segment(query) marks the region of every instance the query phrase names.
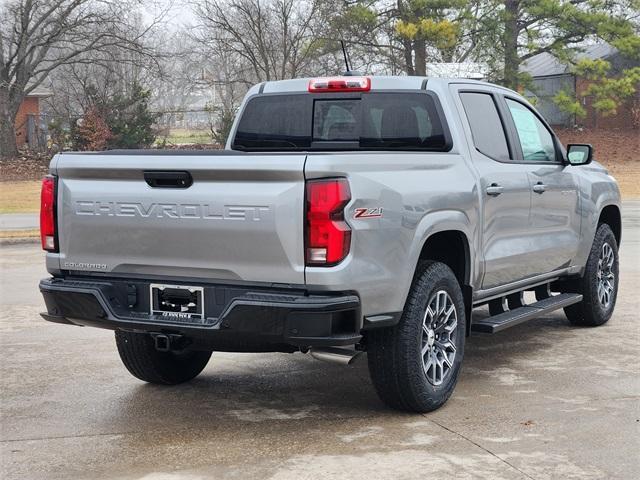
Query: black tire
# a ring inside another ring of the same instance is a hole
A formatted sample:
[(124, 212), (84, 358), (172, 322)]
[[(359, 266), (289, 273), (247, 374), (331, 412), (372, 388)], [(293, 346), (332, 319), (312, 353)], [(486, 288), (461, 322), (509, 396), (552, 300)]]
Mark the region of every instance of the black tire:
[(115, 335), (116, 343), (120, 357), (124, 365), (131, 374), (141, 380), (154, 384), (173, 385), (188, 381), (196, 377), (206, 367), (211, 355), (210, 351), (175, 351), (164, 352), (156, 350), (153, 338), (147, 334), (116, 330)]
[[(394, 327), (369, 331), (366, 336), (369, 372), (374, 386), (381, 400), (391, 407), (402, 410), (422, 413), (437, 409), (447, 401), (455, 387), (463, 358), (466, 329), (465, 309), (461, 288), (455, 276), (449, 267), (444, 264), (436, 262), (424, 262), (419, 267), (413, 282), (400, 322)], [(456, 350), (447, 374), (443, 374), (441, 384), (435, 386), (427, 377), (429, 371), (425, 372), (422, 352), (428, 345), (424, 345), (423, 323), (427, 308), (440, 290), (446, 292), (457, 315), (457, 325), (455, 331), (455, 339), (450, 339)]]
[[(615, 306), (619, 282), (618, 248), (615, 236), (608, 224), (600, 224), (597, 230), (587, 262), (584, 274), (576, 283), (572, 290), (583, 295), (583, 300), (564, 309), (565, 313), (571, 324), (579, 326), (598, 326), (607, 322), (611, 317)], [(606, 306), (601, 303), (598, 292), (598, 286), (599, 280), (598, 275), (601, 256), (605, 243), (612, 248), (613, 261), (612, 272), (614, 276), (613, 281), (613, 290), (609, 302)]]

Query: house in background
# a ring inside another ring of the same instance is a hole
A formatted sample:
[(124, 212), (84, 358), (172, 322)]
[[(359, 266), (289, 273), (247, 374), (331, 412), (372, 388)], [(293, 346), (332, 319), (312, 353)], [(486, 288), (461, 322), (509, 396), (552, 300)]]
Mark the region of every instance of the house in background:
[[(535, 100), (536, 107), (551, 125), (569, 127), (578, 124), (587, 128), (620, 129), (638, 128), (637, 120), (634, 114), (634, 108), (640, 108), (640, 91), (636, 92), (635, 96), (629, 99), (617, 109), (617, 114), (609, 116), (604, 116), (596, 112), (592, 106), (593, 99), (589, 96), (582, 97), (581, 93), (585, 92), (589, 85), (590, 81), (571, 72), (570, 66), (561, 63), (552, 55), (548, 53), (542, 53), (527, 60), (521, 67), (521, 71), (529, 74), (532, 78), (532, 87), (524, 92), (525, 97)], [(589, 46), (581, 53), (577, 55), (577, 59), (600, 59), (608, 61), (611, 65), (610, 75), (615, 77), (623, 70), (636, 66), (640, 66), (639, 62), (626, 58), (610, 45), (604, 43)], [(562, 111), (558, 107), (553, 101), (554, 96), (561, 90), (582, 99), (582, 105), (587, 113), (586, 117), (577, 119), (572, 115)]]
[(16, 118), (15, 127), (16, 140), (18, 148), (23, 147), (25, 144), (34, 149), (41, 149), (46, 146), (47, 136), (47, 126), (46, 117), (43, 112), (42, 100), (51, 96), (51, 92), (41, 87), (37, 87), (25, 97), (19, 108)]

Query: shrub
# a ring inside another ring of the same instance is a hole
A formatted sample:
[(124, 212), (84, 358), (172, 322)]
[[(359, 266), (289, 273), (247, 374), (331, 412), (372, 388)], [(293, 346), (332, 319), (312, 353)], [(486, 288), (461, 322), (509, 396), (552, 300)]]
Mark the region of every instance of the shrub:
[(106, 105), (102, 106), (105, 113), (105, 119), (112, 133), (108, 146), (112, 148), (145, 148), (151, 146), (156, 138), (156, 133), (153, 127), (157, 116), (149, 110), (150, 91), (143, 89), (139, 84), (134, 84), (130, 95), (119, 95), (115, 97)]
[(90, 151), (103, 150), (107, 147), (109, 141), (113, 136), (112, 132), (99, 110), (96, 106), (91, 106), (84, 115), (76, 124), (73, 128), (72, 136), (73, 140), (73, 148), (77, 150), (86, 150)]

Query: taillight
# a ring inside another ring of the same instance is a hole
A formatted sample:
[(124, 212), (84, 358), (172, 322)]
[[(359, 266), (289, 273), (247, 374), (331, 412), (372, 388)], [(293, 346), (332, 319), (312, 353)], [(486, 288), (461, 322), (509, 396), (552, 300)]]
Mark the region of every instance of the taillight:
[(335, 92), (362, 92), (369, 91), (371, 87), (371, 79), (368, 77), (347, 76), (343, 77), (334, 77), (310, 79), (308, 87), (308, 91), (312, 93)]
[(351, 231), (344, 219), (344, 208), (351, 198), (349, 184), (345, 178), (308, 181), (306, 187), (307, 202), (306, 219), (307, 223), (306, 248), (306, 265), (321, 266), (329, 266), (337, 264), (346, 257), (350, 249)]
[(56, 177), (50, 175), (43, 178), (41, 192), (40, 227), (42, 249), (52, 252), (57, 252), (56, 222), (55, 213), (56, 181)]

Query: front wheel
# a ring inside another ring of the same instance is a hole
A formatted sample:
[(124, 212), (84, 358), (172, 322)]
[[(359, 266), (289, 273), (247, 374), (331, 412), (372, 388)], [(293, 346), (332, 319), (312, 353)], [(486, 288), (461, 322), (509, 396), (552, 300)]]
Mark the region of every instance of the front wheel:
[(583, 300), (564, 309), (567, 317), (572, 324), (582, 326), (598, 326), (604, 324), (611, 318), (616, 302), (619, 281), (618, 248), (615, 236), (608, 224), (600, 224), (597, 230), (590, 254), (588, 258), (583, 277), (578, 280), (575, 292), (583, 295)]
[(196, 377), (206, 367), (211, 355), (211, 351), (158, 351), (155, 347), (153, 338), (148, 334), (116, 330), (115, 335), (116, 343), (121, 360), (129, 372), (134, 376), (146, 382), (157, 384), (172, 385), (188, 381)]
[(371, 331), (367, 335), (367, 350), (370, 375), (377, 393), (384, 402), (393, 408), (421, 413), (435, 410), (445, 403), (452, 393), (457, 381), (463, 357), (466, 328), (464, 303), (461, 288), (454, 274), (448, 266), (437, 262), (425, 262), (420, 265), (409, 294), (401, 320), (395, 327)]

